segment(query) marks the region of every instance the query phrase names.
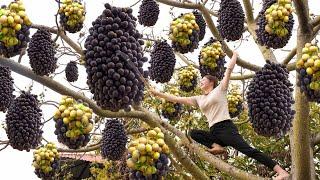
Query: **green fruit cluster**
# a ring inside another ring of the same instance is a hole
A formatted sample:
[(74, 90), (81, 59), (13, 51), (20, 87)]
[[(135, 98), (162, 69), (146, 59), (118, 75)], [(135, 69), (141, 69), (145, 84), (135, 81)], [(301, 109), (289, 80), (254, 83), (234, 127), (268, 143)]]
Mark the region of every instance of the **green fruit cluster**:
[(51, 143), (47, 143), (44, 147), (41, 147), (35, 150), (33, 154), (34, 158), (33, 163), (32, 165), (35, 167), (36, 171), (37, 169), (46, 174), (47, 174), (54, 170), (52, 166), (52, 163), (58, 159), (59, 159), (59, 155), (57, 150), (55, 144)]
[(137, 170), (142, 172), (144, 176), (148, 176), (156, 173), (157, 172), (157, 168), (155, 167), (155, 163), (159, 158), (161, 153), (168, 154), (169, 154), (169, 148), (165, 143), (164, 138), (164, 134), (162, 133), (160, 128), (157, 127), (152, 130), (148, 131), (147, 136), (148, 137), (141, 137), (137, 139), (132, 141), (129, 145), (129, 159), (127, 159), (127, 165), (130, 169)]
[(169, 37), (173, 42), (177, 42), (178, 43), (183, 47), (187, 46), (192, 43), (191, 42), (190, 38), (189, 38), (195, 30), (198, 31), (200, 30), (198, 25), (196, 22), (196, 18), (193, 13), (187, 13), (185, 14), (171, 22), (170, 27), (170, 33)]
[(303, 55), (302, 55), (301, 59), (298, 60), (296, 64), (296, 67), (299, 69), (305, 69), (307, 74), (311, 76), (312, 78), (310, 84), (310, 89), (315, 90), (319, 90), (320, 88), (320, 55), (319, 48), (317, 45), (309, 43), (306, 43), (304, 48), (302, 50)]
[(179, 70), (178, 73), (178, 81), (177, 81), (180, 86), (190, 87), (194, 86), (194, 82), (193, 82), (196, 78), (197, 80), (198, 75), (197, 74), (197, 70), (191, 65), (188, 66)]
[(267, 25), (265, 27), (265, 31), (269, 33), (270, 34), (275, 34), (280, 37), (286, 36), (287, 35), (289, 31), (285, 27), (285, 23), (288, 23), (289, 21), (289, 17), (293, 11), (293, 8), (291, 0), (278, 0), (275, 4), (271, 5), (265, 12), (265, 17), (267, 21)]
[(59, 10), (59, 14), (65, 14), (63, 15), (67, 17), (67, 20), (66, 25), (70, 27), (71, 29), (83, 23), (85, 19), (85, 14), (86, 14), (84, 6), (79, 2), (72, 0), (63, 0), (61, 6)]
[(93, 125), (90, 121), (92, 117), (92, 109), (91, 109), (83, 104), (84, 103), (79, 103), (70, 97), (66, 96), (63, 96), (59, 107), (57, 111), (55, 112), (54, 117), (55, 120), (62, 119), (64, 124), (67, 125), (68, 129), (66, 132), (66, 135), (68, 138), (75, 139), (84, 134), (88, 134), (92, 131), (93, 127)]
[(227, 96), (228, 104), (229, 113), (231, 114), (237, 112), (239, 110), (237, 106), (238, 106), (239, 103), (243, 103), (243, 99), (239, 90), (240, 88), (239, 86), (233, 85), (230, 90)]
[(215, 42), (209, 45), (202, 48), (200, 54), (200, 64), (203, 65), (209, 66), (211, 69), (215, 69), (217, 66), (217, 60), (224, 57), (225, 55), (225, 53), (223, 52), (221, 43), (218, 41)]
[(11, 47), (16, 45), (20, 42), (17, 36), (17, 32), (20, 31), (23, 25), (30, 26), (31, 22), (26, 14), (24, 5), (23, 5), (22, 1), (18, 0), (20, 1), (15, 1), (9, 4), (9, 6), (5, 8), (0, 8), (0, 41), (4, 43), (5, 47)]

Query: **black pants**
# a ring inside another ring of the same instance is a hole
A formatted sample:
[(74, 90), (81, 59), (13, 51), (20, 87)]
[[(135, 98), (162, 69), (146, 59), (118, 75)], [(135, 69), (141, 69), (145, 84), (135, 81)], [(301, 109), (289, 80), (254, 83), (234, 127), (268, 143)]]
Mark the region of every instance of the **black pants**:
[(208, 147), (208, 148), (212, 148), (212, 144), (215, 143), (220, 145), (224, 147), (225, 146), (231, 146), (237, 150), (250, 157), (258, 161), (271, 169), (273, 169), (273, 168), (277, 163), (270, 158), (270, 157), (254, 148), (248, 145), (239, 133), (237, 128), (233, 123), (231, 120), (225, 120), (223, 121), (215, 124), (211, 127), (209, 133), (208, 131), (198, 130), (191, 130), (190, 134), (191, 138), (198, 142), (199, 143), (204, 145)]

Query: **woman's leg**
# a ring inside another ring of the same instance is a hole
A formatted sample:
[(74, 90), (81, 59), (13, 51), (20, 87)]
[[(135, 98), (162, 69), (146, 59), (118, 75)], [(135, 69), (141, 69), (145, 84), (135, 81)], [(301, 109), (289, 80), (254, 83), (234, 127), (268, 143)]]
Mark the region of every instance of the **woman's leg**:
[(289, 174), (284, 170), (273, 160), (270, 157), (254, 148), (251, 147), (242, 137), (238, 132), (237, 128), (232, 124), (231, 124), (225, 133), (217, 135), (217, 139), (218, 137), (224, 144), (229, 145), (238, 150), (244, 154), (254, 159), (268, 167), (278, 173), (278, 178), (281, 177), (280, 179), (282, 179), (289, 176)]
[(213, 154), (216, 155), (216, 154), (220, 154), (225, 152), (225, 150), (223, 147), (216, 143), (216, 139), (215, 135), (211, 132), (206, 131), (202, 130), (191, 130), (190, 133), (191, 138), (197, 142), (208, 147), (209, 149), (208, 151)]

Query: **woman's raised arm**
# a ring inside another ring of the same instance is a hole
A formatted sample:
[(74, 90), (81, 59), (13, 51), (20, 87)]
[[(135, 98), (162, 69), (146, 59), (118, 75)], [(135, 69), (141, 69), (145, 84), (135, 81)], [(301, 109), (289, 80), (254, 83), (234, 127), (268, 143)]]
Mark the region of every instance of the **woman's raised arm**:
[(233, 50), (233, 55), (227, 66), (227, 68), (225, 72), (224, 77), (221, 82), (221, 89), (223, 90), (227, 90), (228, 88), (230, 77), (236, 63), (238, 57), (238, 53), (234, 51)]

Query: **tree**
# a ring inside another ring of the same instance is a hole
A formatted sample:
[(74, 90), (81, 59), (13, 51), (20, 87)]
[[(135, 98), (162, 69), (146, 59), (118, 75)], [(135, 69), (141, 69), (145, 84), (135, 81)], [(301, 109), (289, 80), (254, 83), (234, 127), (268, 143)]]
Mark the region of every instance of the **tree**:
[[(185, 123), (163, 120), (157, 111), (157, 106), (160, 102), (152, 98), (145, 92), (145, 100), (140, 104), (134, 104), (129, 112), (121, 110), (116, 112), (102, 109), (92, 98), (85, 96), (88, 92), (88, 88), (78, 88), (78, 92), (57, 81), (54, 76), (40, 76), (34, 73), (30, 68), (20, 64), (24, 51), (22, 51), (17, 62), (0, 55), (0, 65), (7, 66), (13, 71), (55, 91), (63, 95), (69, 96), (87, 103), (96, 115), (96, 127), (100, 126), (105, 118), (123, 118), (128, 134), (134, 134), (144, 132), (150, 128), (159, 127), (165, 136), (165, 141), (172, 153), (171, 161), (175, 172), (169, 175), (173, 177), (181, 174), (184, 178), (207, 179), (211, 176), (218, 177), (230, 177), (241, 179), (263, 179), (263, 176), (273, 175), (264, 172), (263, 168), (256, 168), (257, 164), (253, 163), (247, 158), (240, 156), (236, 152), (225, 161), (207, 152), (198, 144), (194, 142), (186, 135), (190, 128), (206, 128), (205, 120), (200, 116), (199, 112), (189, 107), (184, 107), (184, 112), (178, 117), (185, 120)], [(256, 135), (248, 121), (248, 116), (246, 110), (238, 117), (237, 124), (241, 133), (255, 146), (281, 160), (281, 164), (291, 170), (292, 179), (314, 179), (319, 173), (319, 166), (314, 164), (320, 159), (316, 154), (319, 150), (320, 135), (316, 133), (319, 119), (317, 111), (319, 104), (312, 104), (309, 113), (309, 102), (298, 86), (295, 86), (295, 116), (290, 134), (280, 139), (264, 138)], [(292, 71), (296, 69), (295, 62), (289, 62), (295, 57), (301, 59), (305, 44), (312, 41), (316, 36), (320, 28), (320, 16), (315, 16), (312, 20), (307, 0), (299, 1), (293, 1), (298, 19), (298, 26), (296, 47), (292, 49), (282, 61), (288, 70)], [(228, 44), (221, 36), (213, 20), (218, 15), (215, 11), (214, 0), (212, 3), (206, 0), (199, 2), (167, 0), (157, 0), (157, 2), (175, 8), (180, 8), (190, 10), (197, 10), (202, 13), (210, 33), (222, 43), (222, 48), (228, 57), (232, 57), (232, 51)], [(85, 56), (83, 42), (76, 43), (61, 26), (57, 23), (57, 27), (51, 28), (43, 25), (31, 24), (32, 29), (44, 29), (56, 35), (54, 42), (61, 38), (62, 42), (56, 49), (60, 51), (64, 50), (62, 54), (69, 54), (78, 57), (79, 64), (84, 62)], [(256, 32), (257, 26), (257, 21), (253, 14), (252, 4), (247, 0), (242, 0), (245, 11), (245, 30), (256, 43), (265, 60), (280, 63), (272, 50), (259, 44)], [(249, 74), (242, 74), (238, 76), (232, 76), (233, 80), (242, 81), (244, 87), (246, 81), (254, 76), (262, 67), (238, 57), (237, 65), (253, 72)], [(88, 152), (97, 150), (101, 147), (99, 143), (79, 149), (57, 149), (61, 152)], [(184, 63), (199, 68), (196, 62), (175, 51), (176, 56)], [(143, 40), (149, 41), (155, 41), (155, 37), (151, 34), (144, 34)], [(5, 145), (4, 148), (8, 146), (8, 142), (1, 139), (0, 143)], [(174, 84), (167, 84), (164, 89), (177, 86)], [(195, 91), (181, 95), (193, 95), (200, 92)], [(144, 129), (136, 127), (140, 125), (145, 125)], [(197, 119), (198, 123), (194, 123), (193, 119)], [(211, 9), (209, 4), (214, 5)], [(148, 53), (148, 47), (145, 52)]]

